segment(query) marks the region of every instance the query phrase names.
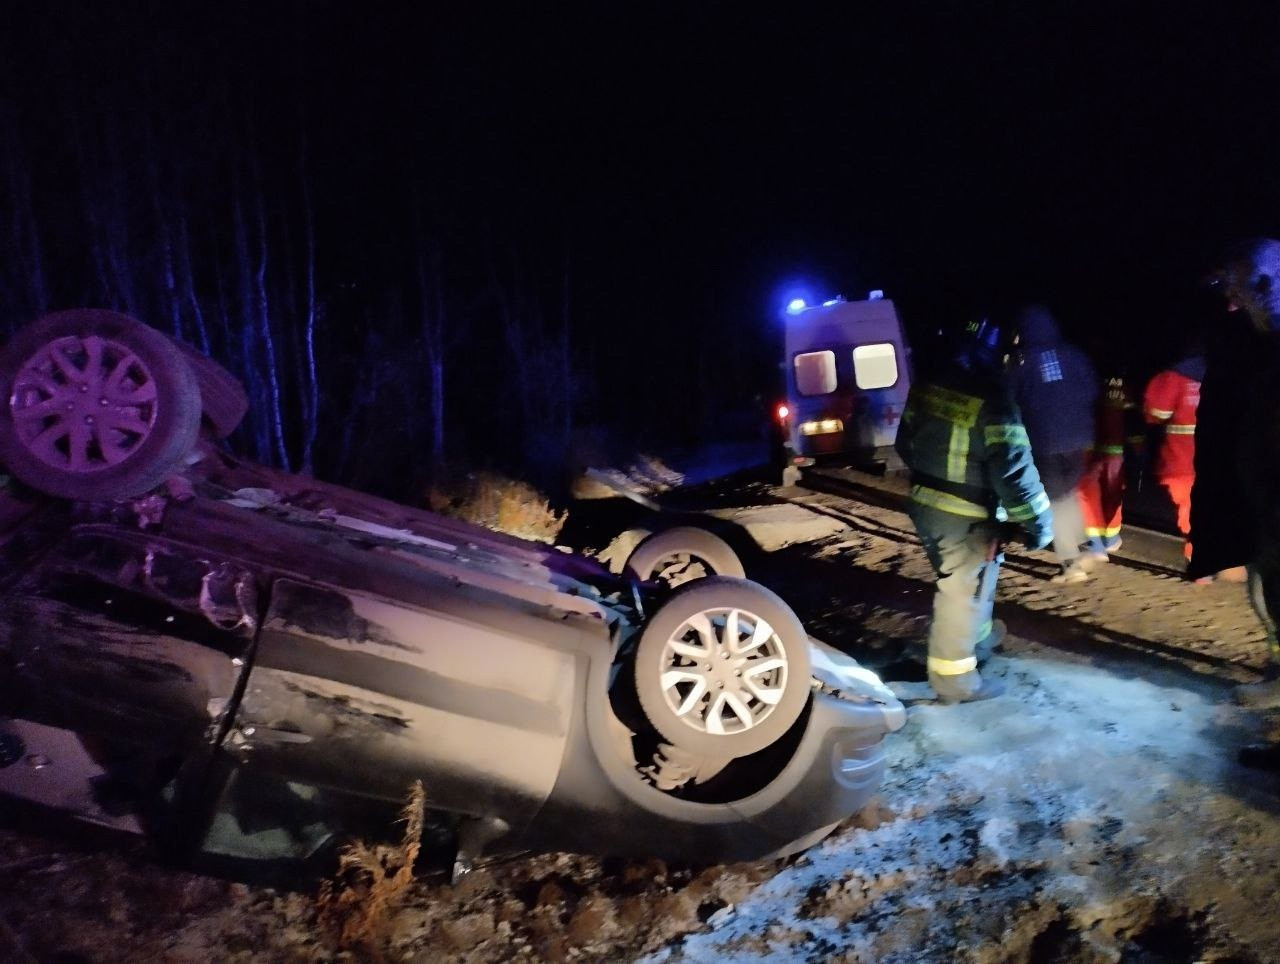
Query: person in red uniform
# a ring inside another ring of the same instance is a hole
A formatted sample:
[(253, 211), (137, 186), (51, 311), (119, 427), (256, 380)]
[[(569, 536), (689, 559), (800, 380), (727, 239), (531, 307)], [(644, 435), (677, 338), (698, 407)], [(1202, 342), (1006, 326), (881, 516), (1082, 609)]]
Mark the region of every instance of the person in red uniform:
[(1121, 374), (1106, 379), (1097, 408), (1097, 424), (1095, 442), (1086, 471), (1078, 491), (1084, 521), (1088, 555), (1095, 562), (1108, 561), (1108, 554), (1121, 546), (1122, 502), (1125, 489), (1125, 446), (1136, 447), (1143, 441), (1141, 432), (1132, 431), (1138, 405)]
[[(1200, 398), (1200, 387), (1205, 371), (1205, 363), (1202, 353), (1194, 351), (1172, 366), (1154, 376), (1148, 384), (1144, 395), (1143, 414), (1149, 425), (1163, 425), (1164, 433), (1159, 451), (1156, 472), (1157, 480), (1166, 490), (1177, 511), (1177, 528), (1186, 538), (1190, 532), (1191, 492), (1195, 477), (1194, 465), (1196, 414)], [(1189, 540), (1184, 547), (1184, 554), (1190, 559), (1191, 548)]]

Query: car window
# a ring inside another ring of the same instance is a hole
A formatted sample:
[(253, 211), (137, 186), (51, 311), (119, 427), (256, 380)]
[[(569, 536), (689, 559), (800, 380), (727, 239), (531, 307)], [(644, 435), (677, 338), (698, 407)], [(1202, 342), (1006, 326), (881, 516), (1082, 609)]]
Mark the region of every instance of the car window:
[(895, 348), (891, 342), (856, 346), (853, 351), (855, 382), (858, 389), (874, 389), (891, 387), (898, 381), (898, 370)]
[(795, 380), (798, 393), (805, 396), (821, 395), (833, 392), (836, 387), (836, 377), (835, 354), (830, 350), (797, 354), (794, 359)]

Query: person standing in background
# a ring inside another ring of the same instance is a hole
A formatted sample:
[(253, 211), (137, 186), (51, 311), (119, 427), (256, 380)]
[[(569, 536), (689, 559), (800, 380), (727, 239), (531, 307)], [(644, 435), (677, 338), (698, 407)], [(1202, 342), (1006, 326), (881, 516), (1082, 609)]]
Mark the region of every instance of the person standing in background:
[[(1205, 404), (1197, 412), (1202, 439), (1195, 453), (1196, 480), (1192, 504), (1192, 555), (1188, 576), (1220, 572), (1223, 565), (1247, 564), (1248, 593), (1266, 636), (1266, 661), (1259, 681), (1235, 687), (1236, 701), (1255, 710), (1280, 710), (1280, 643), (1277, 639), (1277, 619), (1280, 615), (1280, 240), (1262, 238), (1246, 242), (1227, 254), (1218, 285), (1226, 312), (1217, 316), (1204, 383)], [(1280, 770), (1280, 743), (1273, 740), (1241, 748), (1239, 760), (1249, 766)]]
[(1135, 424), (1138, 405), (1122, 374), (1118, 373), (1107, 379), (1097, 406), (1096, 438), (1079, 491), (1087, 542), (1086, 557), (1094, 562), (1109, 562), (1109, 553), (1119, 548), (1123, 542), (1121, 537), (1123, 498), (1126, 486), (1125, 468), (1126, 448), (1133, 454), (1135, 449), (1140, 449), (1145, 437)]
[(1191, 498), (1195, 475), (1195, 432), (1201, 385), (1206, 371), (1202, 347), (1194, 342), (1185, 349), (1182, 359), (1154, 376), (1148, 384), (1144, 393), (1143, 414), (1148, 424), (1164, 426), (1156, 466), (1156, 479), (1167, 492), (1177, 512), (1177, 527), (1184, 537), (1184, 554), (1189, 560), (1192, 553), (1190, 540)]
[(1194, 325), (1208, 336), (1204, 338), (1206, 367), (1196, 414), (1197, 426), (1190, 514), (1192, 554), (1187, 566), (1186, 577), (1201, 585), (1215, 581), (1243, 582), (1249, 579), (1247, 567), (1257, 552), (1259, 520), (1243, 508), (1246, 499), (1241, 450), (1249, 436), (1247, 426), (1255, 410), (1257, 386), (1246, 377), (1268, 350), (1268, 338), (1261, 333), (1247, 311), (1232, 305), (1227, 297), (1225, 270), (1203, 277), (1190, 293)]
[(1062, 340), (1057, 324), (1049, 310), (1040, 304), (1023, 307), (1018, 316), (1020, 362), (1011, 372), (1010, 385), (1024, 420), (1035, 464), (1052, 505), (1054, 548), (1061, 570), (1051, 581), (1071, 584), (1088, 579), (1089, 562), (1083, 558), (1082, 547), (1086, 540), (1078, 491), (1094, 441), (1095, 420), (1094, 407), (1100, 390), (1095, 368), (1081, 349)]

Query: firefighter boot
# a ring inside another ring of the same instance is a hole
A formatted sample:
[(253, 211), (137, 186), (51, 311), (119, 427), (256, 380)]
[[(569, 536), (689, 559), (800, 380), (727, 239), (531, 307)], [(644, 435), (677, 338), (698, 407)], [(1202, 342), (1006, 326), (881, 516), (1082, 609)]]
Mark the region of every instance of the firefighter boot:
[(1258, 682), (1236, 686), (1233, 692), (1234, 698), (1237, 703), (1249, 709), (1264, 710), (1280, 708), (1280, 667), (1273, 663), (1264, 672), (1264, 678)]
[(1092, 563), (1086, 561), (1084, 557), (1080, 556), (1063, 565), (1061, 571), (1050, 578), (1050, 582), (1056, 584), (1073, 584), (1086, 581), (1090, 578), (1089, 573)]
[(929, 673), (929, 682), (942, 703), (947, 704), (982, 701), (998, 697), (1005, 693), (1005, 685), (998, 680), (982, 678), (977, 670), (958, 675), (941, 675), (934, 673)]

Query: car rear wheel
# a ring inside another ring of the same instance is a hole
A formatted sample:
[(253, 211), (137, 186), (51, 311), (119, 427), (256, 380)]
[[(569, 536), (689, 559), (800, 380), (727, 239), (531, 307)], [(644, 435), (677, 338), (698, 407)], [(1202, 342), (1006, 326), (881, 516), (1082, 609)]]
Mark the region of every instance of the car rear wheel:
[(195, 443), (200, 426), (201, 397), (196, 377), (179, 347), (160, 333), (123, 314), (102, 310), (71, 310), (48, 315), (19, 331), (0, 354), (0, 459), (17, 478), (33, 488), (55, 496), (90, 500), (134, 497), (154, 487), (176, 470)]
[(642, 581), (660, 579), (673, 587), (707, 576), (716, 575), (744, 577), (745, 571), (739, 558), (728, 544), (710, 532), (693, 526), (681, 526), (655, 533), (642, 541), (628, 558), (625, 568), (629, 574)]
[(795, 614), (778, 596), (762, 586), (740, 578), (715, 576), (692, 582), (673, 593), (643, 629), (634, 660), (636, 690), (645, 717), (668, 742), (694, 754), (736, 758), (759, 752), (781, 738), (799, 718), (809, 698), (811, 665), (807, 635)]
[(247, 394), (241, 382), (221, 365), (196, 349), (185, 344), (177, 342), (196, 378), (201, 399), (204, 423), (214, 438), (226, 438), (237, 428), (247, 413), (249, 405)]

